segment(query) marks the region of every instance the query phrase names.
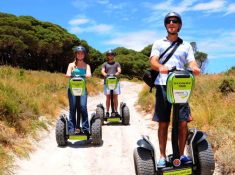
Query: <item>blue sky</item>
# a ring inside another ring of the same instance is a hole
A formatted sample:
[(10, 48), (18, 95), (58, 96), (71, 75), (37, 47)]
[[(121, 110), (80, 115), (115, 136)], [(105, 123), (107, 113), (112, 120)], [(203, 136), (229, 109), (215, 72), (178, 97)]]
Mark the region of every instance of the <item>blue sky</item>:
[(78, 38), (86, 40), (90, 46), (102, 52), (112, 48), (121, 47), (125, 47), (139, 51), (156, 40), (166, 36), (166, 32), (163, 23), (164, 16), (170, 11), (175, 11), (181, 14), (183, 21), (183, 26), (179, 36), (189, 42), (193, 41), (197, 43), (198, 50), (208, 54), (209, 63), (206, 70), (209, 73), (216, 73), (224, 71), (235, 65), (235, 0), (229, 0), (144, 0), (78, 0), (0, 0), (0, 11), (17, 15), (27, 15), (32, 16), (39, 20), (51, 22), (59, 25), (66, 29), (71, 33), (76, 34)]

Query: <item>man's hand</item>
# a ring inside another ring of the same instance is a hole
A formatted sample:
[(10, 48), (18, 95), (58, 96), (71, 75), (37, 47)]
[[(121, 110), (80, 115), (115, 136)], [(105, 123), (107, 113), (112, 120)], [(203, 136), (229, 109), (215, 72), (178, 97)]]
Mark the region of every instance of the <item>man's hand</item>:
[(159, 72), (163, 74), (168, 74), (168, 67), (167, 67), (163, 65), (159, 67)]
[(119, 71), (118, 73), (117, 71), (114, 75), (116, 76), (120, 75)]
[(198, 66), (196, 61), (195, 60), (190, 62), (189, 61), (189, 66), (192, 71), (194, 74), (195, 75), (199, 75), (200, 73), (200, 68)]
[(199, 70), (201, 69), (196, 66), (192, 67), (191, 68), (191, 69), (194, 75), (199, 75), (201, 70)]

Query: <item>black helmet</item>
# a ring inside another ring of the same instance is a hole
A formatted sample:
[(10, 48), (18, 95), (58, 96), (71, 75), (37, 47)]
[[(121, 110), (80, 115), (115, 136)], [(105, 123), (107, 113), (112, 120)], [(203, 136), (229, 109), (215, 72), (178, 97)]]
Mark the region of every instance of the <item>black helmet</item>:
[[(182, 21), (181, 17), (178, 13), (174, 12), (170, 12), (165, 16), (164, 23), (164, 24), (166, 28), (166, 23), (168, 19), (168, 18), (172, 17), (176, 17), (179, 21), (179, 22), (181, 25), (182, 27)], [(180, 26), (179, 31), (181, 28)]]
[(111, 55), (115, 56), (117, 54), (111, 49), (107, 51), (106, 54), (107, 55)]
[(80, 45), (73, 48), (74, 53), (79, 52), (84, 52), (84, 54), (86, 54), (86, 50), (85, 47), (84, 47)]

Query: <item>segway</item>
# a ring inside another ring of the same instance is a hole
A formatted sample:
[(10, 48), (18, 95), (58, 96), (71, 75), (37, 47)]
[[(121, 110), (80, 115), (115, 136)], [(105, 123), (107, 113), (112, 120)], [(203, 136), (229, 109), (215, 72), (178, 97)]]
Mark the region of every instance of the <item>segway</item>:
[(69, 122), (68, 118), (65, 114), (61, 114), (58, 120), (57, 119), (56, 130), (56, 139), (58, 146), (66, 146), (68, 140), (77, 140), (82, 141), (91, 139), (94, 145), (100, 145), (102, 141), (102, 129), (101, 118), (97, 115), (94, 113), (92, 114), (90, 122), (90, 132), (86, 133), (85, 133), (81, 131), (80, 122), (81, 115), (80, 106), (80, 98), (85, 92), (85, 84), (86, 82), (83, 76), (74, 76), (69, 82), (69, 86), (73, 95), (76, 96), (76, 130), (81, 132), (76, 132), (70, 133), (69, 130)]
[(104, 124), (104, 121), (112, 123), (116, 122), (120, 123), (120, 122), (124, 125), (128, 125), (130, 120), (130, 114), (128, 106), (123, 102), (120, 103), (120, 107), (119, 112), (120, 115), (117, 115), (117, 112), (116, 114), (114, 108), (113, 93), (114, 91), (117, 87), (119, 81), (117, 77), (113, 75), (108, 75), (105, 80), (105, 86), (110, 90), (111, 106), (111, 115), (108, 117), (105, 116), (105, 109), (103, 105), (104, 104), (101, 104), (97, 105), (96, 112), (97, 115), (100, 116), (101, 120), (102, 120), (102, 124)]
[(185, 70), (181, 71), (172, 69), (167, 79), (167, 98), (169, 102), (173, 104), (173, 114), (172, 133), (171, 137), (173, 154), (167, 156), (166, 167), (162, 168), (158, 167), (157, 164), (156, 151), (148, 136), (142, 136), (142, 139), (138, 140), (137, 144), (138, 146), (134, 151), (134, 157), (135, 171), (137, 175), (188, 175), (192, 174), (199, 175), (212, 175), (215, 168), (215, 164), (213, 152), (210, 144), (207, 140), (207, 135), (203, 132), (196, 129), (189, 129), (188, 134), (186, 149), (187, 154), (192, 160), (186, 163), (182, 163), (180, 159), (179, 149), (178, 144), (178, 133), (179, 111), (179, 103), (187, 103), (192, 91), (194, 84), (194, 78), (193, 74), (189, 71)]

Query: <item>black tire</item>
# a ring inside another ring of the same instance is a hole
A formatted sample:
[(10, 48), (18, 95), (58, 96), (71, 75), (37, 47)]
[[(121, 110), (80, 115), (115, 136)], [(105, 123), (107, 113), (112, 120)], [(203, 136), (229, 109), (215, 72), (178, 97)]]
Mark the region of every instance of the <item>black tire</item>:
[(97, 107), (96, 110), (96, 116), (100, 118), (101, 120), (102, 126), (104, 123), (104, 112), (102, 108), (101, 107)]
[(130, 115), (129, 108), (126, 106), (124, 107), (123, 107), (122, 111), (123, 109), (122, 114), (122, 124), (127, 125), (129, 125), (130, 119)]
[(102, 142), (102, 127), (101, 120), (100, 118), (96, 118), (92, 123), (91, 128), (91, 135), (93, 144), (98, 145), (100, 145)]
[(197, 149), (197, 158), (199, 166), (198, 167), (196, 173), (198, 175), (213, 175), (213, 174), (215, 167), (215, 163), (213, 151), (211, 145), (205, 140), (198, 144)]
[(64, 122), (60, 119), (59, 119), (56, 124), (56, 130), (55, 135), (56, 133), (56, 139), (58, 146), (65, 146), (67, 143), (67, 139), (65, 129), (65, 122)]
[(137, 147), (134, 151), (134, 159), (135, 169), (136, 175), (153, 175), (155, 174), (154, 161), (150, 151), (140, 147)]

